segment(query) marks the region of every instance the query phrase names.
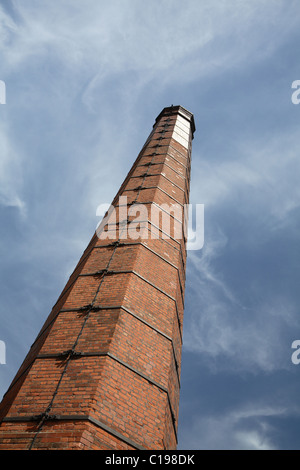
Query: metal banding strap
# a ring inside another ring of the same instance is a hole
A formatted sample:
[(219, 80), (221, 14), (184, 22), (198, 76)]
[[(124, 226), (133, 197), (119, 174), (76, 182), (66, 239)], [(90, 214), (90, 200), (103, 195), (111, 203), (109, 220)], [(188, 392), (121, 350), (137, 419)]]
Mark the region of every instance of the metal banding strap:
[[(65, 359), (88, 357), (108, 357), (117, 362), (142, 378), (151, 384), (155, 386), (165, 393), (166, 393), (174, 430), (174, 432), (177, 442), (177, 433), (176, 420), (175, 416), (171, 402), (168, 389), (158, 383), (140, 371), (123, 361), (113, 354), (109, 352), (94, 352), (86, 353), (72, 350), (68, 350), (61, 353), (45, 354), (41, 354), (37, 355), (35, 359), (67, 358)], [(39, 429), (46, 420), (51, 419), (51, 414), (47, 412), (38, 415), (33, 415), (25, 419), (23, 419), (27, 417), (8, 417), (3, 419), (3, 421), (30, 420), (34, 420), (39, 421)], [(54, 417), (57, 415), (53, 415)]]
[(106, 424), (95, 418), (88, 415), (76, 415), (78, 414), (70, 415), (57, 415), (46, 413), (38, 415), (26, 416), (16, 416), (6, 417), (1, 421), (6, 422), (17, 422), (46, 421), (87, 421), (93, 424), (102, 429), (126, 443), (132, 447), (139, 450), (146, 450), (145, 448), (135, 442), (131, 439), (123, 435)]

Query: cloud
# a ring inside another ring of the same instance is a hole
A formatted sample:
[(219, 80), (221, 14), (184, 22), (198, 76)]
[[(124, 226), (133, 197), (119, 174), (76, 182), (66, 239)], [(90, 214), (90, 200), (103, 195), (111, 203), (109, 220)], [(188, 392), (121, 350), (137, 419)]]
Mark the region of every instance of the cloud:
[(245, 141), (243, 136), (236, 136), (234, 148), (229, 151), (225, 149), (221, 157), (211, 161), (205, 154), (198, 156), (199, 164), (195, 168), (193, 177), (200, 183), (193, 188), (193, 199), (201, 200), (209, 207), (224, 207), (239, 197), (239, 205), (241, 212), (245, 209), (245, 203), (248, 209), (268, 213), (271, 217), (281, 218), (285, 216), (287, 212), (300, 205), (300, 192), (295, 176), (300, 171), (300, 164), (297, 151), (298, 128), (283, 130), (279, 136), (273, 134), (266, 139), (266, 134), (258, 131), (254, 141), (252, 135), (250, 140)]
[[(116, 0), (109, 2), (73, 2), (67, 0), (58, 8), (49, 1), (43, 2), (43, 9), (38, 8), (37, 0), (31, 0), (25, 8), (22, 1), (13, 1), (15, 15), (8, 9), (1, 8), (3, 31), (2, 52), (9, 43), (9, 53), (6, 64), (14, 67), (43, 55), (54, 49), (63, 61), (64, 67), (83, 67), (90, 72), (104, 76), (124, 70), (143, 71), (150, 78), (181, 63), (185, 64), (179, 80), (188, 80), (208, 71), (218, 72), (217, 70), (271, 54), (285, 35), (295, 27), (295, 21), (291, 11), (283, 1), (270, 1), (267, 6), (256, 0), (247, 5), (236, 0), (215, 2), (207, 1), (200, 2), (191, 0), (183, 5), (182, 2), (165, 0), (159, 3), (151, 1), (143, 4), (136, 0), (128, 2)], [(279, 40), (274, 28), (274, 18), (280, 25), (281, 36)], [(169, 81), (177, 77), (166, 74), (165, 78)], [(271, 35), (273, 40), (265, 42), (266, 34)]]
[(225, 368), (238, 371), (267, 372), (290, 368), (290, 338), (299, 327), (298, 292), (293, 280), (297, 273), (295, 253), (297, 249), (299, 226), (300, 191), (297, 176), (300, 171), (300, 162), (298, 156), (298, 129), (293, 127), (267, 138), (265, 133), (258, 130), (251, 142), (238, 135), (229, 153), (225, 148), (220, 158), (211, 158), (211, 154), (198, 156), (199, 164), (193, 166), (192, 203), (205, 203), (205, 242), (201, 252), (189, 252), (188, 257), (186, 315), (184, 348), (188, 351), (193, 351), (204, 356), (211, 367), (218, 371)]
[[(290, 368), (291, 362), (290, 338), (294, 331), (300, 328), (297, 304), (279, 287), (274, 293), (275, 277), (273, 281), (273, 287), (270, 292), (266, 280), (259, 283), (260, 278), (264, 278), (264, 265), (259, 266), (252, 272), (247, 270), (248, 255), (245, 259), (244, 267), (240, 275), (240, 264), (247, 250), (243, 245), (237, 250), (229, 248), (229, 239), (221, 232), (214, 230), (214, 234), (207, 235), (202, 253), (190, 252), (187, 275), (187, 289), (185, 327), (184, 332), (184, 350), (200, 354), (210, 369), (216, 371), (227, 370), (238, 372), (250, 372), (256, 374), (262, 371), (267, 372)], [(239, 270), (235, 275), (235, 266)], [(262, 270), (257, 279), (258, 270)], [(265, 262), (262, 256), (261, 263)]]
[(276, 450), (277, 446), (274, 437), (274, 428), (271, 423), (271, 418), (278, 418), (287, 417), (288, 414), (285, 408), (267, 406), (259, 407), (256, 404), (244, 404), (242, 407), (231, 410), (223, 410), (217, 415), (194, 417), (183, 437), (183, 448), (191, 449), (220, 450), (226, 449), (235, 450)]

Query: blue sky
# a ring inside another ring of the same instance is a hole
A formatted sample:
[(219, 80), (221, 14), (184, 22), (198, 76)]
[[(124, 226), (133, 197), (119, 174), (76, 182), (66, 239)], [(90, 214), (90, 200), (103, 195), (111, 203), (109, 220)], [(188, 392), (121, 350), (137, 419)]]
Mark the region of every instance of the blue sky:
[(91, 237), (98, 222), (96, 211), (98, 204), (111, 202), (149, 133), (156, 117), (165, 106), (181, 104), (194, 114), (197, 128), (193, 144), (191, 204), (205, 204), (205, 242), (202, 250), (189, 252), (187, 274), (178, 449), (300, 449), (299, 365), (291, 363), (292, 342), (300, 338), (299, 276), (300, 174), (299, 142), (300, 106), (292, 103), (292, 82), (300, 79), (300, 5), (298, 1), (178, 0), (110, 0), (12, 1), (0, 0), (0, 79), (6, 83), (6, 105), (0, 105), (0, 297), (0, 340), (6, 343), (6, 364), (0, 364), (0, 396), (5, 392)]

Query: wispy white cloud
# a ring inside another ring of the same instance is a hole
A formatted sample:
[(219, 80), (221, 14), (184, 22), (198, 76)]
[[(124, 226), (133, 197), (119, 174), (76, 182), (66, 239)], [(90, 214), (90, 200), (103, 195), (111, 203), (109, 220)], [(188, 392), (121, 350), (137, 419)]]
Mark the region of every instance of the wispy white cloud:
[(203, 201), (210, 208), (221, 207), (231, 204), (233, 200), (238, 201), (240, 212), (244, 212), (246, 205), (248, 210), (263, 212), (269, 217), (282, 218), (292, 209), (300, 205), (300, 190), (295, 177), (299, 172), (300, 166), (297, 149), (297, 142), (299, 138), (298, 128), (287, 131), (282, 131), (280, 136), (274, 135), (266, 140), (264, 135), (257, 134), (257, 140), (246, 141), (237, 137), (234, 148), (229, 151), (234, 157), (230, 156), (225, 149), (221, 158), (211, 161), (204, 155), (199, 155), (199, 164), (195, 167), (193, 177), (199, 181), (198, 186), (193, 188), (193, 198)]
[[(297, 306), (294, 301), (278, 290), (269, 292), (264, 283), (260, 285), (248, 278), (246, 269), (241, 270), (244, 279), (243, 284), (247, 285), (248, 296), (245, 298), (242, 290), (236, 290), (232, 281), (232, 276), (228, 279), (225, 274), (231, 271), (224, 268), (223, 272), (219, 271), (215, 266), (230, 262), (230, 258), (225, 256), (229, 241), (222, 232), (214, 231), (214, 235), (210, 234), (206, 239), (202, 253), (190, 252), (187, 277), (188, 281), (188, 297), (186, 301), (188, 312), (184, 332), (184, 346), (185, 350), (199, 353), (208, 366), (216, 372), (225, 369), (237, 372), (250, 372), (256, 374), (262, 371), (267, 372), (290, 368), (291, 363), (290, 359), (291, 355), (288, 333), (300, 327)], [(242, 258), (243, 247), (238, 252)], [(222, 256), (227, 260), (222, 262)], [(257, 269), (263, 269), (262, 265)]]
[[(218, 68), (231, 66), (272, 53), (282, 39), (296, 25), (292, 10), (282, 1), (271, 1), (267, 5), (256, 0), (249, 3), (242, 3), (236, 0), (212, 2), (208, 1), (191, 1), (187, 3), (165, 0), (159, 3), (151, 1), (143, 4), (136, 0), (128, 2), (116, 0), (109, 2), (73, 2), (65, 0), (59, 9), (51, 1), (45, 1), (42, 9), (37, 8), (38, 4), (37, 0), (32, 0), (25, 5), (22, 1), (15, 0), (13, 4), (18, 15), (18, 22), (14, 21), (9, 13), (2, 8), (1, 12), (3, 36), (2, 51), (9, 43), (9, 55), (5, 64), (13, 67), (49, 52), (49, 48), (53, 48), (64, 61), (64, 66), (78, 67), (87, 66), (96, 72), (106, 75), (124, 70), (144, 71), (152, 78), (155, 73), (165, 70), (189, 58), (185, 64), (187, 68), (186, 73), (180, 74), (181, 80), (187, 80), (208, 70), (216, 72)], [(280, 39), (274, 27), (275, 18), (281, 33)], [(272, 41), (265, 42), (266, 34), (272, 37)], [(214, 48), (215, 41), (220, 41), (220, 48)], [(226, 46), (230, 40), (230, 47)]]
[[(210, 161), (204, 157), (195, 168), (193, 176), (199, 184), (193, 188), (193, 202), (205, 203), (205, 240), (202, 252), (188, 252), (190, 261), (187, 279), (192, 281), (188, 286), (189, 317), (185, 327), (185, 348), (202, 354), (217, 371), (219, 367), (247, 371), (271, 371), (290, 368), (290, 346), (288, 338), (292, 331), (299, 329), (298, 303), (289, 290), (284, 289), (284, 280), (278, 281), (281, 269), (285, 269), (289, 276), (293, 276), (292, 266), (276, 265), (276, 271), (270, 273), (269, 258), (274, 259), (274, 245), (278, 251), (286, 252), (284, 241), (286, 237), (296, 237), (295, 218), (294, 211), (300, 207), (300, 194), (297, 176), (300, 171), (300, 162), (298, 156), (298, 130), (292, 130), (266, 140), (259, 135), (253, 142), (236, 140), (234, 156)], [(251, 259), (251, 253), (257, 264), (250, 276), (246, 265)], [(238, 264), (240, 274), (234, 274), (234, 267)], [(226, 356), (227, 362), (219, 361)], [(242, 280), (238, 283), (237, 276)], [(271, 288), (268, 280), (273, 283)]]
[(218, 415), (195, 417), (187, 430), (183, 440), (186, 448), (193, 449), (220, 450), (224, 449), (239, 450), (276, 450), (276, 445), (273, 438), (274, 429), (270, 423), (268, 418), (279, 417), (287, 417), (289, 413), (286, 409), (275, 406), (274, 407), (266, 405), (261, 407), (256, 404), (246, 404), (241, 407), (219, 413)]

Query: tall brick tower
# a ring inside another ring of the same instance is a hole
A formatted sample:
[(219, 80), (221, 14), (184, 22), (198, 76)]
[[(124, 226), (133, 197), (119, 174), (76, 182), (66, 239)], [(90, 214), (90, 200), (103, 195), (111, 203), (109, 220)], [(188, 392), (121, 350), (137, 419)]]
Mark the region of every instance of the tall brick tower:
[[(11, 450), (41, 449), (150, 450), (176, 449), (179, 399), (186, 254), (186, 240), (183, 219), (184, 208), (189, 199), (191, 144), (195, 128), (193, 115), (181, 106), (172, 106), (164, 109), (156, 119), (153, 129), (115, 198), (109, 211), (88, 245), (0, 404), (0, 449)], [(164, 224), (166, 213), (169, 218), (169, 231)], [(165, 208), (172, 207), (177, 209), (172, 213)], [(145, 219), (145, 207), (148, 215)]]

